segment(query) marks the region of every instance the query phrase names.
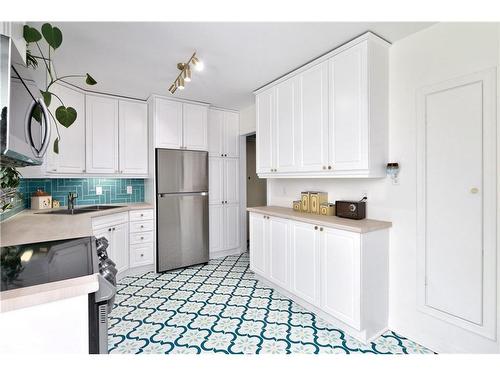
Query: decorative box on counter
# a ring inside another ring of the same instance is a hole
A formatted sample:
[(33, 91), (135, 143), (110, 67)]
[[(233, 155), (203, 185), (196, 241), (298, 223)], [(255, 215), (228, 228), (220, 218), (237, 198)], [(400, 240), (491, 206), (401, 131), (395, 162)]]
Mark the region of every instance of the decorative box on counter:
[(310, 212), (314, 214), (320, 214), (320, 205), (327, 203), (328, 203), (328, 194), (324, 192), (309, 192), (309, 202)]
[(34, 210), (40, 210), (52, 208), (52, 197), (41, 189), (37, 189), (32, 195), (31, 200), (31, 209)]
[(308, 192), (301, 192), (301, 211), (304, 212), (310, 212), (310, 193)]
[(296, 211), (300, 212), (301, 210), (301, 201), (293, 201), (293, 210)]
[(330, 216), (335, 216), (335, 204), (331, 203), (327, 203), (325, 204), (321, 204), (320, 207), (320, 213), (321, 215)]

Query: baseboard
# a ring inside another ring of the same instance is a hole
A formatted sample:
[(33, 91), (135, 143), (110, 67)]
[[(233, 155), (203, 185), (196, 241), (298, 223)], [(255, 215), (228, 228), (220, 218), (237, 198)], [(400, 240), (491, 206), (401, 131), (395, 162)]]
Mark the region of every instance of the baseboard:
[(240, 255), (242, 252), (241, 248), (236, 248), (234, 249), (224, 250), (212, 252), (210, 252), (209, 257), (211, 259), (215, 259), (233, 255)]
[(117, 273), (116, 279), (119, 280), (124, 277), (129, 276), (131, 276), (141, 274), (148, 272), (154, 272), (155, 270), (154, 264), (143, 266), (138, 267), (130, 268), (121, 272)]

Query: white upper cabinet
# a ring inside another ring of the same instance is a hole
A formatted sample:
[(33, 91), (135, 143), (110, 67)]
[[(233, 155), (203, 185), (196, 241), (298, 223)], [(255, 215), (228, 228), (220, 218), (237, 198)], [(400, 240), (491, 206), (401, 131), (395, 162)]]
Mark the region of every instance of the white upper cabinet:
[(200, 150), (205, 151), (208, 149), (207, 128), (207, 107), (203, 105), (183, 103), (183, 148), (191, 150)]
[(371, 33), (367, 33), (325, 55), (256, 92), (257, 173), (264, 177), (384, 177), (388, 148), (388, 43)]
[(239, 157), (239, 114), (234, 112), (226, 111), (224, 113), (224, 131), (223, 136), (224, 152), (227, 157)]
[(330, 125), (329, 144), (330, 148), (329, 167), (335, 170), (359, 170), (368, 169), (368, 129), (367, 96), (368, 92), (367, 71), (367, 42), (363, 42), (338, 55), (334, 56), (329, 62), (330, 74)]
[(169, 148), (180, 149), (182, 145), (182, 131), (183, 125), (182, 121), (183, 111), (181, 102), (173, 101), (157, 97), (158, 98), (154, 98), (154, 114), (155, 136), (155, 143), (157, 148)]
[(111, 174), (118, 173), (118, 124), (119, 120), (118, 107), (118, 100), (113, 98), (97, 95), (86, 95), (86, 169), (88, 173), (107, 173)]
[(256, 126), (256, 170), (258, 174), (272, 174), (274, 171), (275, 159), (273, 149), (273, 131), (275, 122), (273, 118), (274, 112), (274, 104), (275, 88), (271, 88), (256, 95), (256, 117), (257, 121)]
[(155, 147), (159, 148), (180, 149), (200, 150), (204, 151), (208, 150), (208, 136), (207, 132), (208, 112), (206, 105), (188, 103), (172, 100), (157, 96), (150, 97), (149, 103), (152, 107), (152, 118), (155, 131), (154, 140)]
[(225, 157), (239, 157), (239, 117), (238, 113), (216, 109), (210, 109), (208, 116), (208, 148), (210, 156)]
[(143, 102), (139, 102), (124, 100), (119, 100), (119, 172), (125, 174), (148, 174), (148, 142), (147, 119), (147, 104)]
[[(85, 146), (85, 96), (83, 92), (55, 83), (51, 88), (51, 92), (61, 98), (66, 106), (75, 108), (77, 112), (77, 119), (70, 127), (66, 128), (59, 124), (58, 125), (61, 135), (61, 139), (59, 143), (59, 154), (53, 152), (53, 142), (57, 135), (53, 119), (51, 119), (52, 131), (52, 144), (49, 146), (47, 154), (47, 173), (73, 173), (78, 174), (85, 173), (86, 169), (85, 154), (86, 153)], [(61, 105), (58, 99), (53, 95), (50, 106), (52, 113), (55, 113), (56, 108)]]

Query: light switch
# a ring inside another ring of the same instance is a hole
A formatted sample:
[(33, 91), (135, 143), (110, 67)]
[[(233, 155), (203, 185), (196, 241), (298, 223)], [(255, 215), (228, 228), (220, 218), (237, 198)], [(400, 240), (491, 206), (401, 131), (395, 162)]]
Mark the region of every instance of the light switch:
[(102, 195), (102, 187), (100, 186), (96, 186), (96, 195)]
[(127, 194), (131, 194), (134, 192), (132, 190), (132, 186), (127, 186), (126, 191), (127, 189)]

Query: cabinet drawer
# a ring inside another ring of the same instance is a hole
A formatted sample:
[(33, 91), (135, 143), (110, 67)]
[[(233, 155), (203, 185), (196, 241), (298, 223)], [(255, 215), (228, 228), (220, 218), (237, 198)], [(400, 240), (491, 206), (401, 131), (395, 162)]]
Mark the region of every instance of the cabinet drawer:
[(128, 215), (127, 211), (122, 213), (113, 214), (102, 216), (92, 218), (92, 226), (94, 230), (109, 226), (115, 225), (128, 222)]
[(152, 264), (154, 259), (153, 254), (153, 243), (147, 244), (136, 244), (130, 246), (130, 267), (134, 267)]
[(135, 221), (152, 220), (153, 218), (153, 211), (152, 209), (148, 209), (146, 210), (136, 210), (130, 211), (129, 216), (130, 214), (130, 221)]
[(143, 232), (152, 231), (153, 229), (153, 221), (151, 220), (145, 220), (147, 221), (142, 221), (130, 222), (130, 233)]
[(130, 244), (141, 244), (152, 243), (153, 241), (153, 232), (140, 232), (136, 233), (131, 233), (130, 236)]

